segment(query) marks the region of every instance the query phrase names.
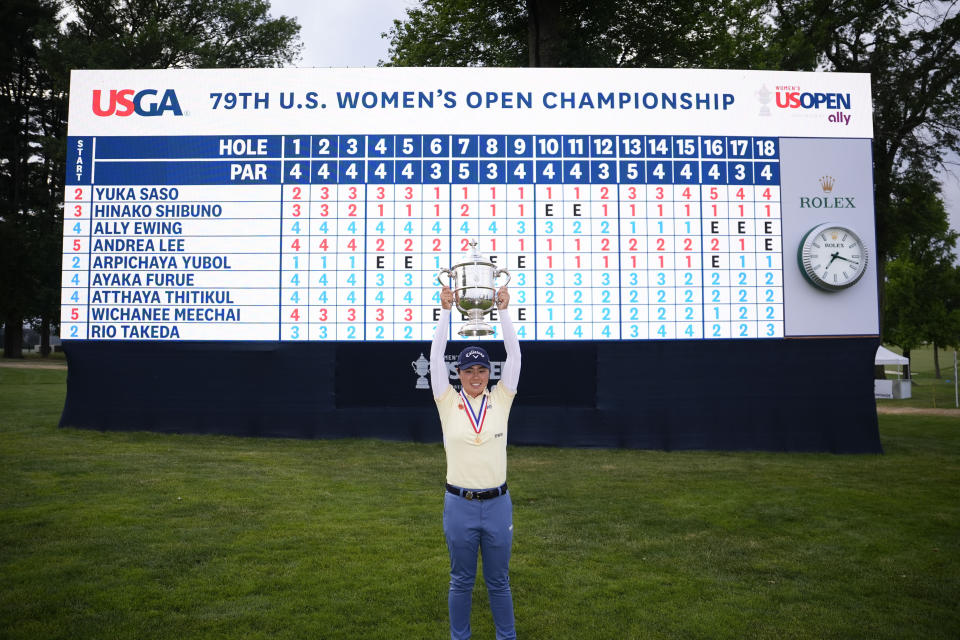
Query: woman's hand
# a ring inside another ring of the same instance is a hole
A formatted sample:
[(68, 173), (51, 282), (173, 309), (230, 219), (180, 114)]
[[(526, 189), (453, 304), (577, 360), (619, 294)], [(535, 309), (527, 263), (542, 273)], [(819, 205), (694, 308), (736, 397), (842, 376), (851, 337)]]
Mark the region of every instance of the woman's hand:
[(441, 305), (444, 310), (448, 310), (452, 308), (453, 303), (454, 299), (454, 295), (452, 291), (449, 286), (443, 286), (441, 291), (440, 298)]
[(498, 290), (496, 297), (496, 304), (498, 310), (502, 310), (507, 308), (509, 303), (510, 297), (508, 290), (506, 285)]

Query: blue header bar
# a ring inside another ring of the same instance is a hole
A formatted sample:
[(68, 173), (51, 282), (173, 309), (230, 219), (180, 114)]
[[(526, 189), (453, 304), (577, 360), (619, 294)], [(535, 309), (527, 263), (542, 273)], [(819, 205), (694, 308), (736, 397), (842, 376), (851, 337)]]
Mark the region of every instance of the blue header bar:
[(66, 177), (65, 184), (69, 186), (86, 185), (92, 184), (94, 143), (94, 137), (69, 137), (67, 148)]
[(67, 185), (194, 184), (530, 184), (740, 184), (779, 185), (779, 138), (765, 137), (681, 136), (509, 136), (405, 135), (275, 136), (219, 136), (69, 137)]
[(106, 161), (97, 164), (95, 177), (97, 185), (229, 185), (280, 184), (281, 163), (277, 161), (261, 161), (238, 160), (233, 161), (198, 162), (182, 161)]
[(282, 152), (282, 136), (149, 136), (137, 137), (97, 136), (97, 158), (101, 160), (112, 159), (167, 159), (206, 158), (210, 159), (249, 158), (280, 159)]

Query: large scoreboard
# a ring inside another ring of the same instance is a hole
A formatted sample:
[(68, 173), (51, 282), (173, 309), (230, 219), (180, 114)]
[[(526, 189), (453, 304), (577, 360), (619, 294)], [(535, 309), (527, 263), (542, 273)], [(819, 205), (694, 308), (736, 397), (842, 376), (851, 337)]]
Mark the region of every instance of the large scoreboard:
[(74, 71), (71, 86), (64, 218), (61, 335), (68, 344), (143, 343), (303, 344), (414, 343), (430, 341), (440, 315), (438, 271), (464, 261), (474, 241), (483, 257), (510, 272), (511, 310), (521, 340), (532, 343), (766, 342), (773, 345), (792, 338), (876, 336), (878, 329), (871, 163), (872, 121), (869, 76), (857, 74), (689, 70), (376, 68), (250, 70)]
[[(817, 222), (844, 221), (873, 246), (868, 147), (871, 129), (869, 87), (866, 76), (729, 72), (430, 70), (367, 69), (363, 70), (76, 72), (73, 77), (65, 202), (62, 322), (66, 339), (115, 340), (421, 341), (431, 337), (439, 314), (437, 271), (463, 260), (473, 240), (485, 257), (510, 271), (518, 333), (525, 340), (641, 340), (771, 338), (817, 333), (850, 334), (844, 323), (812, 331), (803, 320), (808, 306), (788, 307), (793, 272), (800, 235)], [(851, 224), (848, 202), (856, 191), (862, 216)], [(857, 265), (834, 261), (832, 278)]]

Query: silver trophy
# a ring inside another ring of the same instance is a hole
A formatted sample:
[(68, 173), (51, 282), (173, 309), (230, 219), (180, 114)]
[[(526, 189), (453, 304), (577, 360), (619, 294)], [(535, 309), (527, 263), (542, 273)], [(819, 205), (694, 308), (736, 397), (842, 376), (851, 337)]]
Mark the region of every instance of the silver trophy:
[(500, 286), (504, 286), (511, 280), (508, 270), (498, 268), (491, 262), (485, 260), (478, 251), (476, 242), (470, 242), (471, 251), (467, 260), (455, 265), (449, 269), (443, 269), (438, 273), (437, 280), (442, 285), (447, 285), (440, 279), (445, 273), (448, 279), (454, 281), (450, 285), (453, 291), (457, 308), (468, 317), (468, 322), (462, 326), (458, 333), (465, 337), (493, 335), (494, 329), (484, 321), (483, 316), (494, 308), (497, 288), (496, 279), (503, 273), (508, 279)]

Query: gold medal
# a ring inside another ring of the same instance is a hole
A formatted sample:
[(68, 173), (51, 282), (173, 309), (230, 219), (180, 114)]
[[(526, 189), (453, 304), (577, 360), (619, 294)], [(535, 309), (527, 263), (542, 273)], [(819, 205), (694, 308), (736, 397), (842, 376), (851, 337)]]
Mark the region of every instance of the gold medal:
[(458, 405), (459, 408), (464, 410), (472, 428), (476, 435), (474, 440), (476, 444), (481, 444), (481, 433), (488, 409), (489, 409), (488, 400), (488, 394), (484, 394), (481, 403), (479, 414), (475, 413), (462, 388), (459, 393), (461, 401)]

